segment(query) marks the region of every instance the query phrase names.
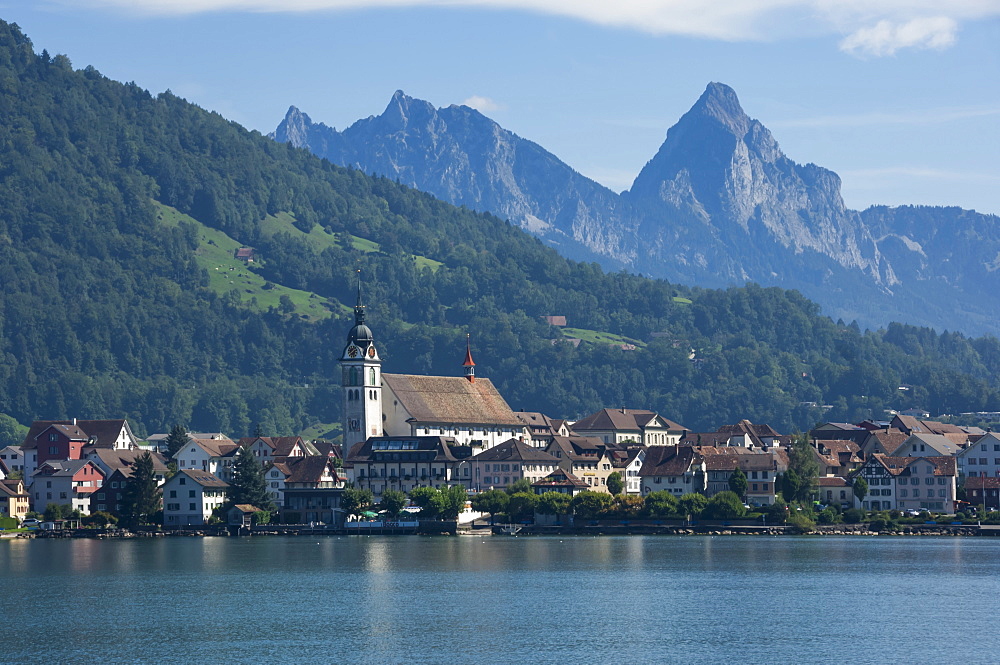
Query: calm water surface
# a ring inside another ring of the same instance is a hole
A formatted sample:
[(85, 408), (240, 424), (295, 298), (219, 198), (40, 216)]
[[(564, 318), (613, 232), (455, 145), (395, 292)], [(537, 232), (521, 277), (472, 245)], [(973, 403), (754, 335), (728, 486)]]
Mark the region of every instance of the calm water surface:
[(732, 537), (658, 537), (536, 538), (478, 537), (205, 538), (114, 541), (0, 541), (0, 571), (4, 594), (0, 663), (34, 663), (560, 663), (991, 663), (1000, 661), (1000, 538), (778, 538)]

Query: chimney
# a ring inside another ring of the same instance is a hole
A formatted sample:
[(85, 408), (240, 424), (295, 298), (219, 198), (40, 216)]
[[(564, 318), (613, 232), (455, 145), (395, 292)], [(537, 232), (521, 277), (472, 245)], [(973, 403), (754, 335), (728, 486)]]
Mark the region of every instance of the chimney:
[(73, 426), (76, 426), (77, 424), (77, 418), (73, 416), (72, 421)]

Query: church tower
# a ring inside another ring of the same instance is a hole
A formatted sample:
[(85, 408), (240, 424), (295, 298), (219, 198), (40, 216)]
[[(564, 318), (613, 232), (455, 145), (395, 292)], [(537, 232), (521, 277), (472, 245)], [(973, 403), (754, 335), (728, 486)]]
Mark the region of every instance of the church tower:
[(345, 459), (353, 446), (373, 436), (383, 435), (382, 418), (382, 390), (381, 363), (370, 328), (365, 324), (365, 307), (362, 302), (360, 276), (359, 274), (357, 303), (355, 307), (355, 324), (348, 335), (347, 344), (339, 362), (342, 370), (343, 404), (343, 452)]

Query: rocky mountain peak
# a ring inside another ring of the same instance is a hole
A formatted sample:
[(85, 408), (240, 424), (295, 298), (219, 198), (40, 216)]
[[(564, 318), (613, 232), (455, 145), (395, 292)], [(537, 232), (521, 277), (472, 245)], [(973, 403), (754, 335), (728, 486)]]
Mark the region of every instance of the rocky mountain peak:
[(725, 127), (737, 137), (744, 137), (749, 130), (752, 122), (742, 108), (736, 93), (732, 88), (722, 83), (714, 82), (708, 84), (705, 91), (680, 122), (697, 122), (707, 120), (716, 122)]
[(289, 107), (283, 120), (271, 135), (275, 139), (281, 142), (285, 142), (297, 147), (308, 147), (309, 143), (309, 130), (312, 125), (312, 122), (308, 115), (302, 112), (294, 105)]
[(396, 90), (380, 118), (390, 128), (396, 130), (403, 130), (412, 124), (425, 123), (431, 120), (436, 114), (435, 108), (427, 101), (416, 99), (407, 95), (401, 90)]

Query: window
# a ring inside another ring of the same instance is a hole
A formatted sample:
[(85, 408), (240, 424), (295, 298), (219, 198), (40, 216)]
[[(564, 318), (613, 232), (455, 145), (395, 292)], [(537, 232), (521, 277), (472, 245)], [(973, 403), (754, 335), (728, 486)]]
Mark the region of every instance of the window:
[(908, 496), (908, 490), (906, 489), (901, 489), (900, 488), (899, 493), (900, 498), (907, 498)]
[(915, 498), (919, 498), (920, 496), (920, 490), (918, 489), (914, 489), (913, 492), (913, 497)]
[(946, 478), (942, 477), (938, 477), (937, 480), (937, 484), (940, 485), (945, 485), (948, 483), (947, 482)]
[(944, 497), (946, 496), (946, 490), (944, 489), (939, 489), (938, 492), (938, 496), (943, 498)]
[(49, 441), (58, 441), (58, 435), (55, 433), (50, 433), (49, 436)]
[(196, 494), (195, 495), (195, 490), (189, 490), (189, 498), (194, 498)]
[(181, 485), (185, 485), (186, 483), (186, 478), (182, 476), (179, 481), (180, 486)]
[(176, 490), (171, 490), (169, 494), (169, 497), (172, 498), (176, 498)]
[(57, 446), (50, 446), (49, 449), (49, 454), (58, 454), (59, 451)]
[(65, 492), (60, 492), (60, 499), (66, 499), (67, 497), (67, 493)]
[(979, 461), (980, 465), (987, 465), (988, 463), (987, 458), (979, 458)]
[(196, 511), (197, 509), (197, 504), (195, 503), (189, 503), (189, 510), (192, 511)]

